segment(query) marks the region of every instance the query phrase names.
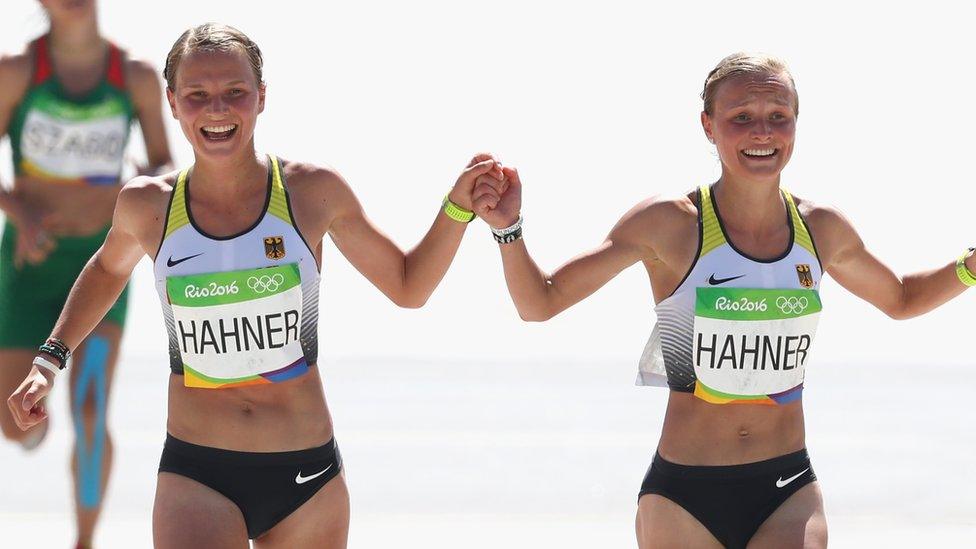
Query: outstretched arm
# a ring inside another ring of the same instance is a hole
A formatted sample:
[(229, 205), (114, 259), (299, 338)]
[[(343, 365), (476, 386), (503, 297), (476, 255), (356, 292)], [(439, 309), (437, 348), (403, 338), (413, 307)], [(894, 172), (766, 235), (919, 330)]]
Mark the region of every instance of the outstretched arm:
[[(545, 321), (595, 292), (627, 267), (639, 261), (656, 257), (646, 234), (652, 234), (653, 202), (649, 201), (637, 206), (625, 214), (599, 246), (575, 257), (550, 274), (545, 273), (530, 256), (523, 238), (499, 244), (507, 286), (521, 318), (528, 321)], [(479, 186), (475, 192), (475, 209), (495, 230), (511, 226), (518, 220), (521, 206), (521, 183), (516, 169), (505, 167), (504, 171), (508, 185), (500, 197), (488, 187)]]
[[(429, 230), (414, 248), (405, 253), (370, 221), (349, 186), (336, 173), (331, 200), (336, 213), (328, 231), (337, 247), (353, 266), (397, 305), (409, 308), (418, 308), (424, 305), (445, 274), (456, 253), (467, 224), (451, 219), (440, 209)], [(462, 208), (472, 210), (471, 194), (478, 175), (487, 175), (498, 184), (503, 179), (500, 166), (489, 154), (477, 155), (468, 165), (449, 194), (450, 200)]]
[[(939, 268), (915, 273), (899, 277), (884, 263), (869, 251), (849, 220), (837, 210), (824, 207), (814, 207), (807, 216), (819, 247), (826, 257), (822, 257), (824, 269), (842, 286), (854, 294), (872, 304), (893, 319), (907, 319), (929, 312), (959, 295), (967, 288), (957, 276), (955, 261)], [(976, 272), (976, 260), (970, 254), (965, 263), (970, 272)]]
[[(144, 254), (143, 248), (135, 235), (140, 224), (146, 224), (144, 218), (148, 210), (138, 197), (138, 189), (125, 188), (120, 194), (116, 207), (113, 223), (104, 243), (84, 267), (72, 288), (61, 314), (51, 334), (65, 343), (70, 350), (76, 348), (101, 320), (119, 296), (135, 266)], [(54, 381), (54, 372), (35, 365), (19, 388), (11, 395), (7, 402), (18, 426), (24, 431), (47, 418), (47, 414), (39, 401), (49, 393)]]

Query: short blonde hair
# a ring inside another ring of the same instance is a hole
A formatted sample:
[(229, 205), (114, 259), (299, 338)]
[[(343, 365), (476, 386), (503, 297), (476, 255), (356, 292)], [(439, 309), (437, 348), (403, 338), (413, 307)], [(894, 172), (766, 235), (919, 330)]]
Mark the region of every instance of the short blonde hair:
[(238, 48), (244, 52), (259, 84), (263, 82), (263, 59), (262, 54), (257, 44), (241, 31), (231, 26), (215, 23), (206, 23), (185, 31), (174, 44), (167, 56), (163, 75), (169, 89), (175, 92), (175, 85), (176, 73), (180, 62), (186, 54), (199, 51), (212, 52), (225, 52)]
[(745, 74), (760, 74), (785, 75), (794, 93), (795, 101), (793, 108), (795, 114), (799, 115), (799, 99), (794, 80), (785, 62), (781, 59), (767, 54), (739, 52), (730, 55), (721, 60), (707, 76), (701, 96), (703, 100), (703, 109), (705, 113), (712, 115), (714, 96), (720, 84), (728, 79)]

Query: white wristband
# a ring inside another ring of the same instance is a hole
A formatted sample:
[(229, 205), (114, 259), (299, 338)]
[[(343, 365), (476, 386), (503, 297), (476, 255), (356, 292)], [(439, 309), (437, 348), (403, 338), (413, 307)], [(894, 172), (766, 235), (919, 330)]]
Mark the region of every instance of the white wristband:
[(491, 228), (492, 233), (499, 237), (503, 237), (508, 235), (514, 233), (520, 229), (523, 223), (523, 218), (521, 214), (520, 214), (516, 222), (512, 225), (508, 227), (500, 229)]
[(40, 368), (46, 369), (50, 371), (55, 375), (58, 375), (59, 369), (56, 364), (45, 358), (41, 356), (36, 356), (33, 360), (32, 364)]

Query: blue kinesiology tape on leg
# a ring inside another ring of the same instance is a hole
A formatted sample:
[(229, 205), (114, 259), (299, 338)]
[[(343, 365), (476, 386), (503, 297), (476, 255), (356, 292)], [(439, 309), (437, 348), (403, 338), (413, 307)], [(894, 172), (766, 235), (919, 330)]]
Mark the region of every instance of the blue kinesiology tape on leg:
[[(109, 341), (104, 336), (93, 335), (87, 340), (85, 358), (75, 387), (73, 412), (76, 435), (76, 455), (78, 479), (78, 496), (82, 507), (90, 508), (98, 506), (101, 500), (101, 473), (106, 435), (107, 376), (108, 360), (111, 348)], [(90, 448), (82, 415), (82, 409), (88, 397), (94, 398), (96, 414)], [(93, 389), (89, 394), (89, 387)]]

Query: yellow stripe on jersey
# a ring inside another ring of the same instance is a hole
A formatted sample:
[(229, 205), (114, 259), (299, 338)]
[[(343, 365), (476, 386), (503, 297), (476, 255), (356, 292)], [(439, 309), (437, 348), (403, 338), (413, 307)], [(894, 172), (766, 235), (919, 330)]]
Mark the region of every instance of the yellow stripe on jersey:
[(287, 201), (285, 193), (285, 189), (279, 161), (275, 155), (269, 155), (270, 161), (272, 165), (273, 180), (268, 212), (275, 216), (292, 225), (292, 221), (288, 209)]
[(786, 199), (794, 228), (794, 242), (805, 249), (815, 257), (818, 257), (813, 242), (812, 238), (808, 230), (806, 225), (801, 218), (794, 200), (791, 194), (785, 189), (781, 189)]
[(710, 186), (700, 186), (700, 201), (699, 208), (701, 213), (702, 225), (702, 239), (700, 257), (704, 256), (711, 251), (726, 243), (726, 239), (723, 232), (713, 206), (710, 194)]
[(185, 196), (186, 182), (188, 168), (180, 172), (175, 186), (173, 192), (164, 239), (180, 228), (190, 223), (187, 212)]

